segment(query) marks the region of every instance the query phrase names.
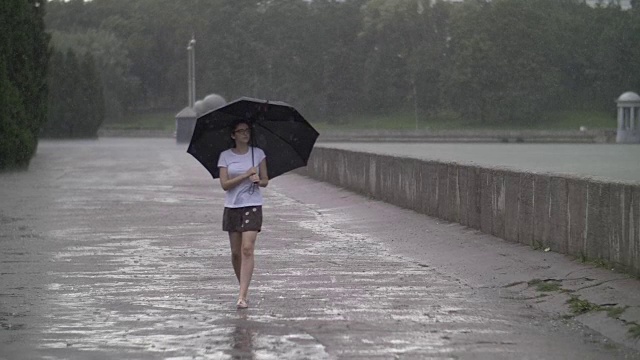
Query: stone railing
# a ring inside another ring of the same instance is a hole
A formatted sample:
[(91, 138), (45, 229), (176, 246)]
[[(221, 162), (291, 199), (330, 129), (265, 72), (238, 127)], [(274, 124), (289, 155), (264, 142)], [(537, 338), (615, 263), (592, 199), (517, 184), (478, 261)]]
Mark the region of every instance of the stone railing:
[(435, 217), (462, 224), (507, 240), (574, 256), (584, 260), (598, 260), (636, 275), (640, 275), (640, 183), (604, 182), (586, 178), (513, 171), (499, 168), (490, 168), (388, 156), (319, 147), (315, 147), (306, 169), (299, 169), (299, 173), (368, 195), (374, 198)]
[(565, 130), (561, 131), (543, 130), (445, 130), (385, 131), (372, 129), (368, 130), (322, 131), (319, 138), (319, 142), (378, 142), (382, 141), (391, 142), (510, 142), (541, 143), (615, 143), (616, 133), (615, 129), (575, 131)]

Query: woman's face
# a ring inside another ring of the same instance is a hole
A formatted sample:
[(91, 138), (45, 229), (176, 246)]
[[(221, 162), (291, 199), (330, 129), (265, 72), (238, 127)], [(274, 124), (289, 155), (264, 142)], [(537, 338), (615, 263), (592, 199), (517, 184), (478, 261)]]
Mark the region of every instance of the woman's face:
[(250, 137), (250, 128), (248, 124), (244, 123), (239, 123), (235, 128), (231, 136), (236, 142), (249, 143)]

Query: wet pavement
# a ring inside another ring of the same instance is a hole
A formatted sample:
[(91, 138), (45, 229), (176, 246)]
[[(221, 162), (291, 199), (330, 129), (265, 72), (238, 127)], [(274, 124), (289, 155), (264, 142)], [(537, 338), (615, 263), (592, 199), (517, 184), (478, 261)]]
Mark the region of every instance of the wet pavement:
[[(95, 141), (42, 142), (28, 172), (0, 173), (0, 359), (104, 359), (108, 358), (239, 359), (640, 359), (638, 351), (616, 344), (573, 319), (556, 316), (517, 298), (522, 291), (496, 287), (464, 270), (479, 259), (457, 257), (449, 253), (420, 255), (432, 245), (423, 242), (420, 250), (408, 248), (409, 239), (424, 235), (424, 230), (411, 226), (383, 235), (384, 224), (395, 225), (408, 217), (427, 225), (432, 219), (383, 205), (294, 174), (274, 179), (265, 192), (265, 224), (256, 249), (256, 268), (250, 290), (248, 310), (236, 311), (237, 283), (231, 267), (227, 236), (220, 229), (224, 193), (202, 166), (171, 139), (102, 139)], [(462, 230), (458, 227), (439, 228), (441, 237), (457, 240)], [(467, 231), (465, 235), (475, 240), (481, 236)], [(363, 207), (371, 210), (362, 221)], [(443, 246), (433, 243), (434, 252)]]

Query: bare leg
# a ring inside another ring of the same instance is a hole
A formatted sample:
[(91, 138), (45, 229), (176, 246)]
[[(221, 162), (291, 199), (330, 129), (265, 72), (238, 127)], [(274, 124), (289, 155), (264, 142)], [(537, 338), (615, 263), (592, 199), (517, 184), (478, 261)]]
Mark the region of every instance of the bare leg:
[(250, 282), (251, 280), (254, 268), (254, 251), (256, 238), (258, 233), (255, 231), (242, 232), (242, 258), (241, 262), (240, 285), (240, 290), (239, 299), (246, 299)]
[(231, 251), (231, 258), (234, 271), (236, 275), (238, 281), (240, 282), (241, 267), (242, 259), (241, 253), (242, 249), (242, 233), (238, 232), (229, 232), (229, 236)]

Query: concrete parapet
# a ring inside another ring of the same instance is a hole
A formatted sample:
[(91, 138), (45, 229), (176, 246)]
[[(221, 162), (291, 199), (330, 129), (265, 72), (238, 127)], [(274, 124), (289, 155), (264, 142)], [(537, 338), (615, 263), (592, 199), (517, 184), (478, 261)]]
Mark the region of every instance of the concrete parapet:
[(616, 139), (616, 129), (578, 130), (486, 130), (479, 129), (467, 130), (430, 130), (426, 129), (416, 130), (380, 130), (370, 129), (346, 130), (324, 130), (317, 141), (324, 142), (382, 142), (386, 141), (393, 142), (401, 141), (408, 142), (487, 142), (566, 143), (613, 143)]
[(474, 228), (512, 242), (517, 242), (570, 255), (586, 260), (599, 260), (624, 269), (632, 274), (640, 274), (640, 183), (603, 182), (587, 178), (524, 172), (495, 168), (484, 168), (462, 164), (420, 160), (344, 150), (318, 147), (314, 149), (307, 168), (298, 171), (302, 174), (365, 194), (371, 197), (422, 213)]
[(567, 252), (573, 254), (586, 254), (585, 244), (587, 227), (586, 229), (587, 202), (588, 198), (587, 193), (589, 185), (587, 181), (571, 179), (567, 183), (568, 210), (569, 217), (568, 221)]
[(530, 174), (524, 173), (519, 178), (517, 215), (518, 229), (518, 242), (527, 245), (533, 245), (534, 223), (534, 188), (535, 190), (534, 176)]
[(549, 237), (546, 246), (554, 251), (562, 253), (567, 253), (567, 223), (569, 216), (567, 212), (568, 205), (567, 180), (563, 177), (551, 176), (549, 184), (549, 214), (547, 218), (549, 222)]

